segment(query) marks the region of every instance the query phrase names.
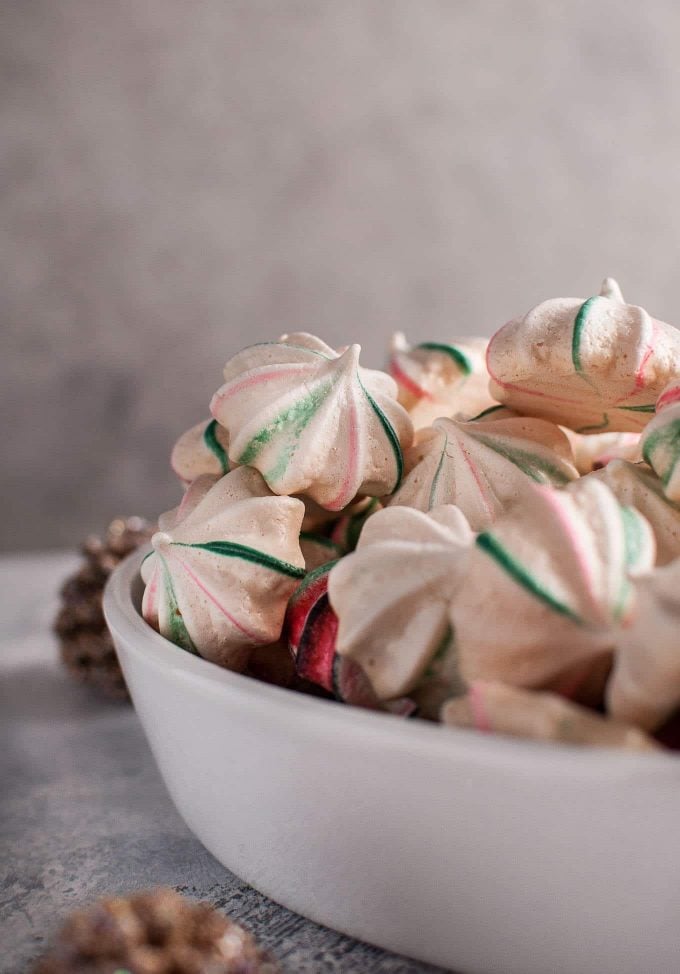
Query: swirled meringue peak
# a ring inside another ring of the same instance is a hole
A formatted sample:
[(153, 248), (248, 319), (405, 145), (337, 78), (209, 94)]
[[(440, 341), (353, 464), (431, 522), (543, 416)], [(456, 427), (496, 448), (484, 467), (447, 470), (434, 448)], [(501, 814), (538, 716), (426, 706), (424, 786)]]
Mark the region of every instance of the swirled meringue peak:
[(425, 342), (411, 346), (402, 333), (398, 332), (392, 338), (389, 362), (389, 372), (397, 383), (399, 402), (408, 410), (416, 429), (427, 427), (439, 416), (459, 416), (470, 419), (496, 402), (489, 393), (489, 377), (485, 363), (487, 340), (482, 338), (463, 339), (457, 343)]
[(576, 705), (553, 693), (531, 691), (498, 683), (477, 681), (462, 695), (445, 703), (441, 715), (443, 723), (452, 726), (474, 728), (483, 732), (548, 742), (621, 748), (633, 750), (653, 750), (659, 747), (651, 738), (636, 727), (602, 716), (586, 708)]
[(647, 730), (657, 729), (680, 705), (680, 656), (678, 635), (680, 631), (680, 559), (636, 581), (637, 602), (630, 625), (622, 632), (615, 658), (614, 668), (607, 690), (607, 706), (611, 714), (619, 719), (630, 721)]
[(621, 503), (636, 508), (649, 522), (655, 534), (658, 565), (664, 565), (680, 556), (680, 504), (674, 502), (664, 493), (662, 481), (643, 463), (637, 464), (622, 460), (614, 460), (601, 469), (593, 472), (582, 479), (582, 483), (595, 478), (604, 481), (613, 492)]
[(571, 451), (566, 437), (556, 425), (541, 419), (514, 417), (495, 420), (486, 416), (482, 421), (460, 422), (444, 418), (436, 419), (432, 430), (419, 431), (415, 444), (405, 455), (406, 475), (402, 485), (390, 500), (390, 505), (409, 506), (425, 511), (442, 504), (455, 504), (462, 510), (475, 532), (490, 526), (532, 483), (563, 486), (578, 476), (571, 460)]
[(171, 452), (171, 467), (184, 484), (188, 485), (200, 476), (206, 474), (221, 476), (230, 471), (228, 452), (229, 443), (227, 431), (213, 418), (195, 425), (184, 433), (176, 442)]
[(448, 612), (450, 602), (465, 570), (466, 559), (473, 536), (464, 515), (453, 505), (444, 505), (427, 514), (407, 507), (390, 507), (373, 515), (364, 526), (356, 551), (337, 562), (330, 571), (327, 596), (338, 619), (336, 653), (358, 664), (366, 674), (379, 700), (390, 700), (408, 693), (416, 686), (442, 645), (450, 641)]
[(622, 508), (611, 491), (601, 482), (586, 478), (564, 491), (535, 485), (528, 487), (512, 510), (488, 531), (479, 535), (468, 559), (464, 578), (452, 602), (451, 620), (455, 633), (461, 674), (466, 681), (491, 680), (518, 686), (543, 688), (556, 682), (559, 676), (613, 649), (616, 633), (629, 615), (634, 598), (630, 576), (654, 565), (654, 539), (647, 521), (633, 509)]
[(665, 494), (671, 501), (680, 502), (680, 378), (677, 378), (663, 391), (656, 404), (656, 415), (645, 429), (642, 440), (642, 454), (645, 460), (654, 470), (659, 477)]
[(300, 500), (272, 495), (257, 471), (244, 466), (219, 479), (208, 476), (198, 478), (188, 490), (180, 507), (159, 519), (159, 530), (152, 538), (153, 553), (145, 560), (141, 573), (146, 584), (142, 607), (144, 618), (163, 635), (185, 649), (231, 669), (244, 669), (252, 646), (273, 643), (279, 638), (289, 597), (306, 573), (298, 539), (304, 510)]
[(396, 399), (396, 383), (385, 373), (359, 367), (360, 346), (355, 344), (339, 354), (314, 336), (289, 334), (280, 341), (251, 346), (233, 357), (224, 368), (225, 383), (212, 399), (211, 414), (229, 431), (231, 462), (257, 467), (275, 494), (305, 494), (330, 511), (341, 511), (360, 493), (379, 497), (391, 493), (399, 484), (402, 471), (402, 449), (411, 445), (413, 434), (411, 419)]
[(642, 308), (625, 304), (615, 281), (606, 278), (599, 295), (587, 299), (559, 298), (543, 302), (521, 317), (512, 320), (497, 332), (488, 344), (487, 365), (491, 377), (490, 392), (497, 399), (523, 414), (543, 417), (582, 433), (613, 431), (641, 431), (651, 418), (657, 397), (675, 374), (680, 356), (680, 331), (668, 324), (654, 319)]

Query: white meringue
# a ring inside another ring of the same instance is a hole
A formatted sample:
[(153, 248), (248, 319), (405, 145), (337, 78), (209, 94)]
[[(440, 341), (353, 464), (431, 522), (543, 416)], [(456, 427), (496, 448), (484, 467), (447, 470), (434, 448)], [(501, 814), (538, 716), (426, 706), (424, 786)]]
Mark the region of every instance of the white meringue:
[(176, 441), (171, 454), (171, 468), (186, 486), (203, 474), (224, 475), (231, 469), (228, 454), (229, 440), (227, 431), (214, 418), (197, 424), (189, 429)]
[(540, 741), (593, 746), (615, 747), (632, 750), (655, 750), (659, 746), (638, 728), (602, 716), (551, 693), (531, 691), (494, 682), (478, 681), (471, 686), (466, 694), (446, 702), (442, 708), (441, 718), (444, 725), (475, 728), (480, 731)]
[(382, 496), (393, 491), (402, 479), (402, 449), (411, 445), (413, 434), (411, 419), (396, 399), (396, 384), (387, 374), (358, 366), (360, 345), (352, 345), (340, 355), (313, 336), (289, 335), (285, 341), (255, 345), (234, 356), (224, 368), (225, 383), (212, 399), (211, 413), (229, 432), (231, 462), (257, 467), (275, 494), (305, 494), (330, 511), (341, 511), (360, 493)]
[(142, 607), (144, 618), (168, 639), (225, 667), (241, 670), (246, 665), (251, 647), (275, 642), (280, 636), (288, 599), (306, 573), (298, 540), (305, 507), (297, 499), (273, 496), (257, 471), (243, 466), (217, 480), (209, 476), (199, 477), (189, 488), (179, 508), (159, 518), (159, 530), (152, 538), (153, 551), (143, 564), (142, 575), (146, 585)]
[(426, 514), (409, 508), (390, 507), (373, 515), (365, 524), (355, 552), (341, 559), (330, 571), (328, 589), (329, 601), (339, 620), (336, 647), (337, 653), (358, 663), (367, 675), (379, 699), (388, 700), (405, 694), (414, 688), (444, 642), (449, 640), (449, 604), (465, 570), (466, 557), (473, 536), (465, 518), (457, 508), (446, 504)]
[[(662, 393), (656, 403), (656, 414), (644, 431), (642, 442), (642, 454), (647, 463), (652, 467), (660, 478), (665, 495), (672, 501), (680, 503), (680, 378), (676, 378)], [(678, 367), (680, 371), (680, 361)]]
[(533, 482), (562, 487), (578, 476), (571, 460), (571, 451), (565, 436), (557, 426), (540, 419), (514, 417), (496, 420), (488, 416), (484, 421), (460, 422), (443, 418), (436, 420), (431, 431), (419, 431), (415, 444), (405, 455), (406, 474), (402, 485), (390, 500), (390, 504), (407, 506), (426, 511), (441, 504), (455, 504), (460, 507), (475, 532), (489, 527)]
[(647, 730), (655, 730), (670, 716), (680, 703), (680, 559), (637, 580), (635, 584), (637, 601), (632, 619), (621, 635), (615, 657), (614, 669), (607, 688), (607, 704), (609, 712), (617, 718), (631, 722)]
[(617, 497), (620, 503), (636, 508), (647, 520), (651, 525), (656, 539), (657, 565), (664, 565), (680, 556), (680, 505), (673, 502), (663, 493), (663, 484), (655, 474), (643, 464), (635, 464), (622, 460), (614, 460), (601, 469), (582, 478), (583, 483), (591, 478), (597, 478), (607, 484)]
[(583, 662), (597, 658), (614, 648), (616, 630), (625, 622), (634, 598), (629, 575), (650, 569), (654, 560), (654, 539), (648, 523), (635, 510), (622, 508), (609, 488), (595, 479), (583, 478), (578, 490), (528, 486), (516, 506), (490, 530), (478, 536), (467, 561), (465, 575), (452, 603), (451, 620), (455, 633), (461, 675), (466, 681), (493, 680), (518, 686), (546, 687)]
[(583, 434), (577, 433), (567, 427), (562, 427), (563, 431), (567, 437), (571, 446), (575, 465), (580, 475), (584, 475), (605, 466), (614, 459), (624, 459), (633, 462), (638, 462), (641, 458), (640, 434), (629, 432), (620, 433), (616, 432), (609, 433)]
[(489, 393), (489, 378), (485, 363), (487, 340), (482, 338), (463, 339), (456, 343), (424, 342), (411, 347), (403, 334), (398, 332), (393, 335), (389, 364), (389, 372), (397, 383), (400, 403), (408, 410), (416, 429), (427, 427), (438, 417), (460, 415), (467, 420), (496, 403)]
[(521, 317), (512, 320), (497, 332), (488, 344), (487, 365), (491, 377), (490, 392), (497, 399), (524, 414), (547, 418), (582, 433), (610, 431), (640, 431), (649, 420), (660, 392), (675, 374), (680, 356), (680, 332), (669, 324), (652, 319), (644, 309), (623, 303), (618, 285), (607, 278), (599, 295), (588, 299), (560, 298), (543, 302)]
[[(224, 475), (231, 469), (228, 453), (229, 439), (227, 431), (216, 420), (212, 419), (195, 425), (181, 436), (174, 445), (171, 455), (171, 467), (186, 487), (200, 476), (208, 474), (217, 477)], [(302, 527), (304, 532), (312, 532), (338, 518), (338, 512), (331, 512), (322, 507), (310, 498), (302, 496), (301, 500), (306, 508)], [(368, 499), (363, 499), (340, 513), (350, 516)]]

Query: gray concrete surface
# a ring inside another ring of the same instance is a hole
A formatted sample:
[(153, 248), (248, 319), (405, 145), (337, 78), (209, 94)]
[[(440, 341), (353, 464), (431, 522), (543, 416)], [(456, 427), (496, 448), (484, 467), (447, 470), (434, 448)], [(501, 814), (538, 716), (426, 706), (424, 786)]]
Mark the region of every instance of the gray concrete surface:
[(619, 276), (625, 295), (671, 321), (680, 320), (677, 280), (680, 185), (680, 6), (671, 0), (625, 5), (610, 0), (473, 2), (464, 0), (8, 0), (0, 6), (3, 188), (0, 389), (3, 459), (0, 546), (24, 549), (66, 544), (120, 512), (154, 513), (175, 503), (176, 490), (165, 461), (174, 436), (203, 415), (225, 359), (243, 344), (297, 328), (318, 331), (331, 343), (362, 340), (369, 364), (380, 364), (387, 335), (396, 328), (431, 339), (491, 330), (550, 294), (591, 294), (604, 274)]
[(248, 927), (280, 960), (283, 974), (438, 974), (434, 968), (412, 962), (349, 939), (296, 916), (253, 890), (216, 862), (189, 832), (170, 802), (131, 706), (107, 703), (71, 682), (58, 664), (49, 625), (56, 607), (55, 591), (77, 560), (71, 555), (55, 554), (48, 556), (17, 556), (0, 558), (0, 894), (0, 974), (25, 974), (65, 914), (97, 897), (167, 883), (191, 897), (205, 899)]

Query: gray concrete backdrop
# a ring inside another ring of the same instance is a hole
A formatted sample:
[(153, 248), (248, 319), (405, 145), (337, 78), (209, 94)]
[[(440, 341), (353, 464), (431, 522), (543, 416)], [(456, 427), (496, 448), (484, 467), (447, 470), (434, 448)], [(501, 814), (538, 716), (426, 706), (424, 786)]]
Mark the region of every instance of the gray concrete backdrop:
[(153, 513), (173, 504), (178, 493), (165, 461), (175, 435), (203, 416), (224, 360), (242, 345), (292, 329), (316, 330), (331, 343), (363, 341), (368, 364), (379, 364), (391, 330), (435, 338), (493, 330), (511, 316), (552, 294), (588, 295), (604, 274), (618, 275), (629, 298), (671, 321), (679, 319), (677, 222), (680, 199), (680, 6), (672, 0), (645, 3), (433, 0), (6, 0), (0, 5), (3, 182), (2, 227), (2, 509), (0, 545), (11, 549), (67, 545), (119, 512)]

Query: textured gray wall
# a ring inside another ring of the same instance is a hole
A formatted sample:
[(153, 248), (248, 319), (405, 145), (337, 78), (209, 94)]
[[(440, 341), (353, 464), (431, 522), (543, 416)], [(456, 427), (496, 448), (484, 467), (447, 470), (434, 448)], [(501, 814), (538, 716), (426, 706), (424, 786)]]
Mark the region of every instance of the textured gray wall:
[(438, 0), (5, 0), (1, 8), (3, 120), (2, 319), (3, 513), (0, 544), (27, 548), (71, 543), (118, 512), (154, 512), (173, 504), (178, 492), (166, 464), (173, 436), (204, 415), (224, 360), (241, 345), (291, 329), (316, 330), (331, 343), (362, 340), (368, 364), (380, 364), (387, 335), (396, 328), (431, 338), (491, 330), (551, 294), (588, 295), (605, 273), (619, 276), (629, 298), (677, 321), (677, 215), (680, 202), (680, 6), (673, 1), (648, 3)]

